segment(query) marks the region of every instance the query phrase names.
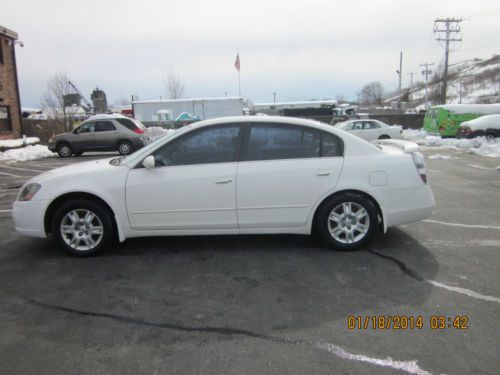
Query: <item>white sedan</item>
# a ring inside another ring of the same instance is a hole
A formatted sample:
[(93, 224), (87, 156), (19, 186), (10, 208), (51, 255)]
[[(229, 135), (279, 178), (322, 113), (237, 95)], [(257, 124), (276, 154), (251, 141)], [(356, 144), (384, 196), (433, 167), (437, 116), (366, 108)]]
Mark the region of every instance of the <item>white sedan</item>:
[(428, 184), (423, 157), (417, 151), (418, 146), (411, 142), (387, 140), (375, 145), (328, 125), (309, 120), (279, 117), (250, 117), (246, 116), (207, 120), (183, 127), (126, 157), (85, 162), (56, 169), (38, 175), (23, 186), (13, 206), (13, 214), (16, 230), (23, 234), (42, 238), (51, 236), (71, 254), (82, 256), (92, 255), (112, 244), (114, 239), (121, 241), (131, 237), (178, 235), (247, 234), (280, 233), (310, 234), (314, 229), (328, 246), (343, 250), (353, 250), (365, 244), (378, 230), (385, 232), (388, 227), (420, 220), (429, 216), (435, 204), (432, 190)]
[(371, 141), (381, 139), (402, 139), (402, 127), (399, 125), (388, 125), (378, 120), (368, 119), (360, 119), (358, 120), (351, 120), (335, 125), (338, 128), (356, 135), (368, 141)]

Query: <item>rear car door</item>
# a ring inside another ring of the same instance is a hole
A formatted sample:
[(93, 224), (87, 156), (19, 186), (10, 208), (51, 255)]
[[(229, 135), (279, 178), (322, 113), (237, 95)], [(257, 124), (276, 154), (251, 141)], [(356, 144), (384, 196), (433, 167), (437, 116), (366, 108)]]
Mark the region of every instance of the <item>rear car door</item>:
[(282, 125), (274, 123), (254, 123), (249, 127), (238, 168), (237, 183), (237, 203), (238, 223), (241, 233), (247, 233), (256, 228), (284, 228), (304, 226), (313, 206), (322, 195), (336, 185), (343, 163), (341, 139), (332, 134), (308, 127), (292, 125)]
[(96, 149), (103, 150), (114, 150), (117, 148), (118, 136), (118, 131), (115, 126), (111, 121), (105, 120), (100, 120), (95, 122), (95, 129)]

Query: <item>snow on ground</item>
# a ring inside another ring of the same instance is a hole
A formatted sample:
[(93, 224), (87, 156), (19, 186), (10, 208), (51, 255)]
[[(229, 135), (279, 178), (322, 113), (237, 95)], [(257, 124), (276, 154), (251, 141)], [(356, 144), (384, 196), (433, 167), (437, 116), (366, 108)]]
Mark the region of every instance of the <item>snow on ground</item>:
[(147, 139), (147, 143), (150, 143), (155, 141), (158, 139), (170, 134), (176, 130), (174, 129), (165, 129), (161, 127), (149, 127), (145, 129), (145, 134)]
[(438, 154), (440, 153), (432, 155), (431, 154), (428, 158), (430, 159), (439, 160), (450, 160), (451, 158), (451, 156), (450, 155)]
[(30, 160), (34, 160), (49, 157), (56, 156), (57, 154), (51, 152), (46, 146), (38, 145), (30, 145), (23, 148), (12, 149), (4, 152), (0, 152), (0, 161), (14, 162), (18, 162)]
[(28, 137), (24, 139), (23, 138), (17, 139), (4, 140), (0, 140), (0, 148), (5, 148), (5, 149), (21, 147), (25, 144), (27, 145), (39, 143), (40, 139), (37, 137)]
[(460, 150), (475, 154), (482, 156), (493, 157), (500, 157), (500, 137), (493, 140), (489, 140), (485, 137), (478, 137), (470, 139), (442, 138), (439, 136), (428, 135), (423, 129), (405, 129), (403, 132), (403, 138), (415, 142), (421, 146), (429, 147), (433, 147), (445, 149)]

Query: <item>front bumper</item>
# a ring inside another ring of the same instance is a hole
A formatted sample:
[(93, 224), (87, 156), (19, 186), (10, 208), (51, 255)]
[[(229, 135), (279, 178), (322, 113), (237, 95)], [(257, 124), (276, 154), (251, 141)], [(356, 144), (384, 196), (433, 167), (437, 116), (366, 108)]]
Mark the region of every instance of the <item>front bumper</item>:
[(42, 200), (33, 200), (31, 201), (14, 201), (12, 209), (12, 215), (14, 222), (16, 231), (21, 234), (34, 237), (45, 238), (47, 237), (44, 225), (44, 215), (47, 204), (48, 201)]
[(48, 145), (48, 149), (51, 151), (55, 152), (56, 150), (56, 143), (49, 143)]

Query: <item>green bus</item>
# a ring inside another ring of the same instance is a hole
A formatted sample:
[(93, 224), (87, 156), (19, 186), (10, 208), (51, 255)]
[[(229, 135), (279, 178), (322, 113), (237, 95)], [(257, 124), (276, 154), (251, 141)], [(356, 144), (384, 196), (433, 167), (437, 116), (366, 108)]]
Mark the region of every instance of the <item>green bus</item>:
[(500, 104), (451, 104), (447, 105), (439, 105), (430, 107), (427, 111), (424, 120), (424, 130), (428, 133), (434, 135), (439, 135), (443, 137), (455, 137), (459, 131), (459, 126), (462, 122), (471, 120), (487, 114), (500, 114)]

